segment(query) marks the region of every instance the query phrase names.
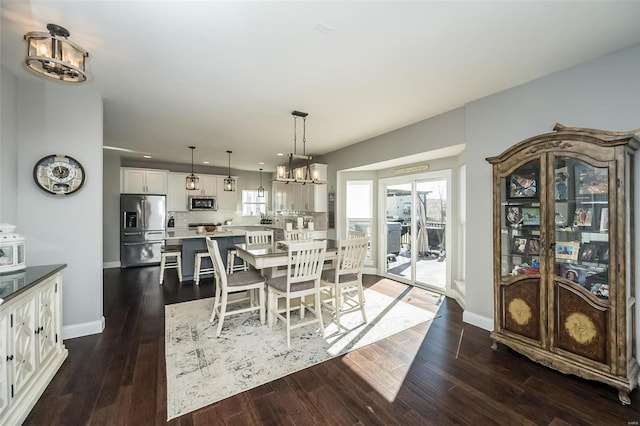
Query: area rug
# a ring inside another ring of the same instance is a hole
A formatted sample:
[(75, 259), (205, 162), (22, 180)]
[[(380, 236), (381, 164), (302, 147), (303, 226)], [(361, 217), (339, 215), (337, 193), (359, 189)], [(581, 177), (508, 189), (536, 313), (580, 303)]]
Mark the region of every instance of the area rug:
[[(290, 350), (286, 347), (286, 330), (281, 320), (273, 329), (260, 324), (258, 312), (239, 314), (226, 319), (220, 337), (215, 337), (217, 322), (209, 323), (213, 300), (209, 298), (165, 306), (165, 338), (167, 381), (167, 415), (169, 420), (229, 397), (385, 338), (419, 324), (433, 319), (435, 314), (368, 289), (365, 292), (367, 324), (363, 324), (359, 311), (341, 316), (341, 323), (351, 331), (338, 331), (329, 311), (323, 310), (325, 337), (321, 337), (315, 324), (292, 331)], [(292, 323), (298, 318), (297, 314), (292, 314)]]

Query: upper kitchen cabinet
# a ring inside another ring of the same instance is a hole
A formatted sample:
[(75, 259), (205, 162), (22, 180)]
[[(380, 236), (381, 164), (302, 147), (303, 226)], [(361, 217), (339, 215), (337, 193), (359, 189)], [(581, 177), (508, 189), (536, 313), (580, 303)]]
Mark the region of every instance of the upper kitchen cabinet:
[[(215, 175), (200, 174), (196, 175), (199, 179), (199, 190), (189, 190), (188, 193), (190, 195), (216, 196), (218, 192), (217, 187), (217, 181), (219, 177)], [(183, 189), (185, 185), (183, 180)]]
[(167, 193), (167, 185), (168, 171), (164, 170), (127, 168), (121, 168), (121, 193), (152, 194), (157, 194), (162, 195)]
[(186, 177), (190, 174), (186, 173), (182, 173), (170, 172), (168, 175), (167, 205), (167, 211), (188, 211), (188, 192), (186, 189)]
[[(219, 176), (216, 177), (217, 191), (216, 197), (218, 210), (225, 210), (236, 211), (237, 207), (237, 196), (238, 190), (234, 191), (224, 191), (224, 181), (226, 177)], [(236, 188), (239, 188), (238, 183), (238, 178), (234, 177), (236, 180)]]

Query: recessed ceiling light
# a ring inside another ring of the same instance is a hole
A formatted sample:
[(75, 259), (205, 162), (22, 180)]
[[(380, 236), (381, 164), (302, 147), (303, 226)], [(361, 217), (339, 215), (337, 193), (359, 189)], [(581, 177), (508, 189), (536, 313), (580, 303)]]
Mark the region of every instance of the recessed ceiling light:
[(333, 30), (333, 27), (325, 23), (319, 23), (315, 26), (315, 30), (321, 33), (326, 35), (330, 34)]
[(277, 156), (284, 156), (284, 154), (282, 153), (277, 153)]
[(266, 163), (262, 162), (258, 162), (259, 165), (263, 165)]
[(144, 155), (143, 157), (147, 159), (153, 158), (149, 155)]
[(203, 164), (210, 164), (210, 162), (208, 161), (203, 161)]

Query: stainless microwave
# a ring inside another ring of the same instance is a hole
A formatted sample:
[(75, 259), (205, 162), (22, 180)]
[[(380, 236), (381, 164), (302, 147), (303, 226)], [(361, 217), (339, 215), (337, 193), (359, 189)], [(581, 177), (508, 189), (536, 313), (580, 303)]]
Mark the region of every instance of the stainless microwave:
[(214, 211), (217, 210), (217, 202), (216, 197), (212, 196), (188, 196), (188, 210), (210, 210)]

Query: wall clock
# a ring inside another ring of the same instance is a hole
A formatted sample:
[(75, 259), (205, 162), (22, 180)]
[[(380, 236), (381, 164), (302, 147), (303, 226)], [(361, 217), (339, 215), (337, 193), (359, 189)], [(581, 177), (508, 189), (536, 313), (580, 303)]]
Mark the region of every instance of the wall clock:
[(83, 185), (85, 181), (85, 174), (83, 166), (73, 158), (65, 155), (53, 154), (44, 157), (35, 164), (33, 172), (33, 177), (39, 188), (49, 193), (62, 196), (70, 194), (80, 189)]

